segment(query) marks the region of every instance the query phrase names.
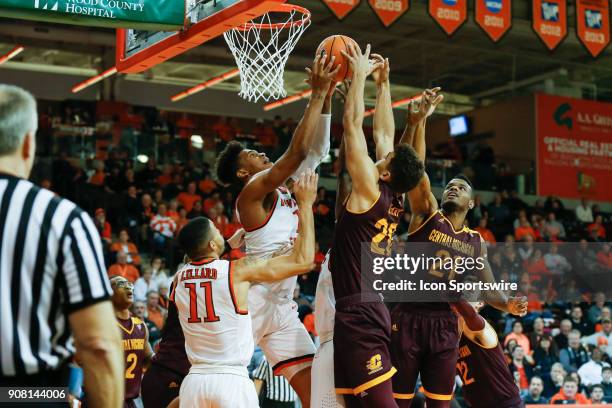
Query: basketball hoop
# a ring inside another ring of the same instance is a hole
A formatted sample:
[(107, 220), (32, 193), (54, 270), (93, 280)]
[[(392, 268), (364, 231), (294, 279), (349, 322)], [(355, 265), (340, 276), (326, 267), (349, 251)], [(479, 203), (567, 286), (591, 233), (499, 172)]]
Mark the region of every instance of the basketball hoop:
[[(296, 5), (280, 4), (274, 10), (240, 26), (225, 32), (224, 37), (235, 59), (240, 72), (241, 86), (240, 96), (251, 102), (256, 102), (261, 99), (267, 101), (287, 96), (284, 87), (284, 69), (290, 54), (293, 50), (303, 33), (310, 24), (311, 12), (305, 8)], [(286, 17), (278, 17), (284, 13)]]

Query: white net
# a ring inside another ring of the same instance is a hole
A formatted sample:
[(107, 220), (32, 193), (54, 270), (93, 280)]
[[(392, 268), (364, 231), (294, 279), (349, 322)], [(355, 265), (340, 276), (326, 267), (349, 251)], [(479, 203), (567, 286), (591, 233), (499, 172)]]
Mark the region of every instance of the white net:
[(279, 13), (268, 13), (240, 27), (228, 30), (224, 35), (226, 41), (235, 59), (240, 72), (241, 86), (240, 96), (251, 102), (256, 102), (261, 99), (268, 101), (286, 97), (284, 86), (284, 69), (290, 54), (296, 45), (303, 33), (310, 24), (310, 14), (298, 9), (292, 9), (284, 13), (283, 22), (279, 23), (278, 18)]

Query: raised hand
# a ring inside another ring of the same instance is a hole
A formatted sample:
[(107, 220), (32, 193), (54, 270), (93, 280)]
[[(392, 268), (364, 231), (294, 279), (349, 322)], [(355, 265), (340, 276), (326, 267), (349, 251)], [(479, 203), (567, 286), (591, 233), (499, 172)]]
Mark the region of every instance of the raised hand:
[(390, 66), (388, 58), (384, 58), (378, 54), (372, 54), (371, 59), (372, 77), (378, 87), (384, 83), (389, 81)]
[(420, 98), (414, 100), (409, 103), (407, 117), (408, 121), (413, 125), (415, 125), (426, 118), (432, 115), (438, 105), (443, 101), (444, 97), (442, 94), (438, 94), (442, 88), (439, 87), (430, 89), (426, 89), (423, 93)]
[(312, 68), (306, 68), (308, 76), (307, 83), (311, 85), (314, 93), (327, 94), (337, 73), (338, 73), (341, 67), (341, 63), (334, 67), (335, 60), (335, 56), (333, 56), (328, 60), (327, 56), (324, 52), (323, 54), (318, 54), (315, 58)]
[(318, 175), (311, 169), (309, 169), (299, 177), (293, 186), (293, 192), (300, 208), (304, 211), (309, 211), (316, 199), (318, 180)]
[(351, 43), (347, 45), (348, 52), (342, 49), (341, 53), (345, 56), (354, 75), (360, 75), (365, 78), (371, 70), (371, 66), (370, 57), (371, 46), (368, 44), (364, 53), (362, 53), (358, 45)]
[(517, 316), (521, 316), (521, 317), (526, 315), (528, 310), (528, 305), (527, 298), (523, 296), (524, 297), (509, 297), (507, 304), (507, 308), (508, 312), (512, 314)]

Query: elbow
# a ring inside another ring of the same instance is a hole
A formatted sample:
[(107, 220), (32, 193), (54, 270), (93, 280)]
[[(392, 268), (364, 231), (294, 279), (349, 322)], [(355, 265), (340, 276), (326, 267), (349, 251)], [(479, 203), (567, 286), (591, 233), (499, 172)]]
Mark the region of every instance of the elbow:
[(124, 364), (120, 354), (117, 350), (122, 350), (121, 338), (119, 332), (114, 330), (110, 330), (104, 335), (87, 337), (76, 342), (76, 346), (85, 366), (91, 365), (89, 368), (101, 366), (107, 367)]

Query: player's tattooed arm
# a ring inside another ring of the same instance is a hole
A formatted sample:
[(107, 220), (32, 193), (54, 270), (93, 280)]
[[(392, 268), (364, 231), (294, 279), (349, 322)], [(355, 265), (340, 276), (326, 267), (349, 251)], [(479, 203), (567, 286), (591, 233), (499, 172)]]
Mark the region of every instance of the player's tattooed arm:
[(374, 163), (368, 154), (367, 144), (362, 126), (365, 111), (364, 98), (365, 82), (370, 65), (369, 56), (371, 47), (368, 45), (364, 54), (356, 45), (348, 44), (348, 52), (342, 51), (348, 61), (353, 73), (353, 78), (346, 97), (343, 120), (346, 161), (346, 165), (352, 181), (352, 192), (346, 205), (352, 212), (358, 212), (366, 210), (378, 199), (380, 192), (378, 185), (379, 173)]
[(292, 250), (289, 254), (264, 260), (247, 257), (234, 262), (234, 278), (237, 283), (246, 282), (263, 282), (276, 281), (300, 274), (309, 272), (314, 269), (315, 245), (314, 219), (312, 206), (316, 198), (318, 175), (310, 170), (296, 181), (293, 189), (298, 205), (302, 210), (298, 212), (299, 224), (298, 236)]
[[(527, 301), (525, 297), (507, 297), (503, 291), (497, 290), (489, 290), (483, 292), (485, 302), (496, 309), (509, 313), (513, 315), (522, 316), (526, 315), (527, 311)], [(481, 238), (481, 251), (480, 256), (483, 260), (484, 268), (480, 269), (477, 269), (480, 281), (484, 283), (495, 283), (495, 279), (491, 268), (487, 258), (487, 249), (486, 242)]]
[(375, 110), (373, 117), (373, 136), (376, 148), (376, 160), (384, 159), (388, 153), (393, 151), (395, 132), (395, 125), (392, 106), (389, 76), (390, 70), (389, 60), (384, 58), (378, 54), (372, 54), (372, 62), (373, 66), (372, 77), (377, 86), (377, 90)]

